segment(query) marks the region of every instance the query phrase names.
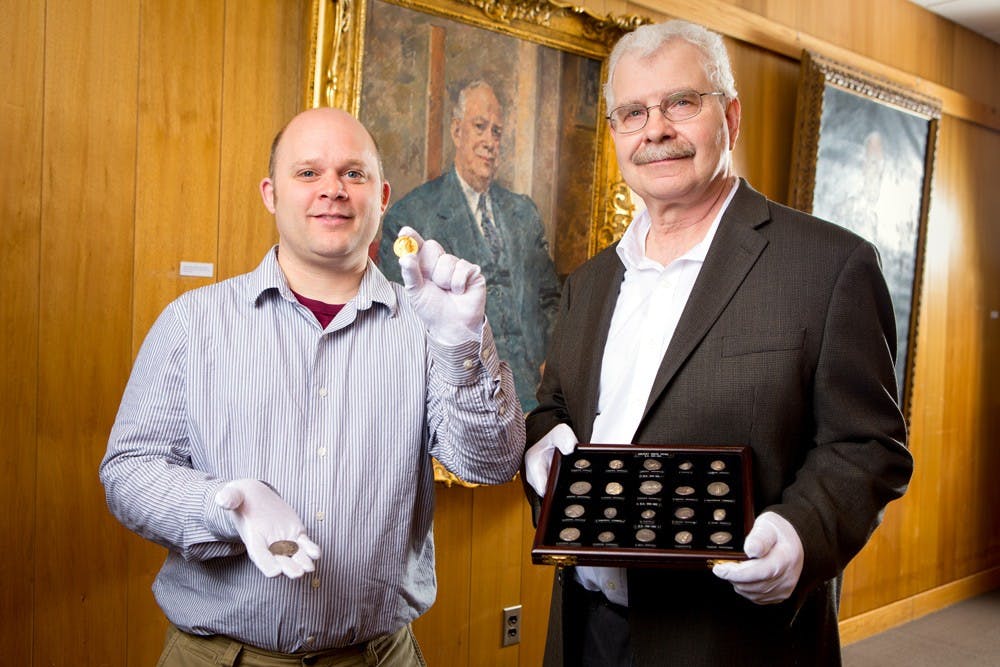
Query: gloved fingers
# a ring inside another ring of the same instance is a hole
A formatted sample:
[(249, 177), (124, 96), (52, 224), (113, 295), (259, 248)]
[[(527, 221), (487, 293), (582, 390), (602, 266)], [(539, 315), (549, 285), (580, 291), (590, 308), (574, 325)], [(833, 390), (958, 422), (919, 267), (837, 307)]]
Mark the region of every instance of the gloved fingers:
[(315, 565), (313, 559), (300, 547), (299, 549), (290, 559), (296, 562), (303, 572), (313, 572), (315, 569)]
[(778, 534), (774, 525), (766, 520), (762, 520), (759, 516), (744, 541), (744, 552), (751, 558), (762, 558), (771, 552), (778, 540)]
[(318, 560), (321, 556), (321, 550), (319, 546), (303, 533), (297, 538), (296, 542), (299, 544), (300, 552), (304, 552), (311, 560)]
[(543, 439), (528, 449), (525, 454), (525, 476), (529, 484), (540, 497), (544, 496), (555, 448), (551, 441)]
[[(295, 558), (303, 552), (299, 551), (292, 556), (276, 556), (275, 559), (279, 566), (282, 573), (290, 579), (296, 579), (302, 577), (306, 570), (298, 558)], [(310, 564), (310, 568), (308, 571), (312, 571), (315, 567), (306, 559)]]
[(437, 258), (430, 272), (430, 278), (433, 283), (442, 289), (451, 290), (452, 288), (456, 267), (459, 261), (457, 257), (447, 254), (441, 254)]
[(418, 245), (418, 249), (423, 246), (424, 240), (420, 234), (410, 226), (404, 226), (398, 231), (397, 238), (401, 236), (409, 237), (416, 241)]
[(418, 258), (414, 255), (407, 255), (399, 258), (399, 263), (402, 281), (406, 290), (419, 290), (425, 282)]
[(215, 497), (215, 501), (218, 505), (227, 510), (234, 510), (244, 503), (244, 495), (242, 491), (231, 484), (227, 484), (218, 491)]
[(447, 254), (439, 242), (432, 239), (421, 242), (420, 249), (416, 255), (419, 261), (420, 268), (425, 276), (431, 276), (434, 269), (440, 257)]
[(458, 259), (451, 276), (450, 290), (456, 294), (462, 294), (473, 285), (477, 278), (481, 278), (481, 270), (479, 266), (471, 263), (463, 259)]
[(576, 435), (568, 424), (560, 423), (550, 431), (547, 435), (563, 455), (571, 454), (574, 450), (579, 441)]
[(282, 572), (282, 568), (278, 561), (276, 556), (270, 552), (266, 540), (260, 535), (256, 533), (252, 533), (243, 537), (246, 548), (247, 554), (251, 561), (269, 578), (276, 576)]
[(754, 559), (741, 562), (731, 562), (716, 564), (713, 568), (713, 574), (720, 578), (735, 584), (740, 584), (744, 585), (764, 581), (770, 581), (780, 574), (771, 559)]

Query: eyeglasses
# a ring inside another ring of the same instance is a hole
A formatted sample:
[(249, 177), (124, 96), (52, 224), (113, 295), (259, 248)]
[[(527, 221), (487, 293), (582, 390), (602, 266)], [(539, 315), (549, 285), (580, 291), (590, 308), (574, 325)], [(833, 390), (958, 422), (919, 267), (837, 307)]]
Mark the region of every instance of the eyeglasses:
[(683, 90), (665, 97), (659, 104), (647, 107), (640, 104), (628, 104), (616, 108), (606, 117), (614, 131), (624, 134), (636, 132), (644, 128), (648, 121), (650, 109), (659, 108), (661, 112), (668, 120), (676, 122), (689, 119), (699, 114), (702, 108), (704, 96), (725, 96), (724, 92), (708, 92), (702, 93), (692, 90)]

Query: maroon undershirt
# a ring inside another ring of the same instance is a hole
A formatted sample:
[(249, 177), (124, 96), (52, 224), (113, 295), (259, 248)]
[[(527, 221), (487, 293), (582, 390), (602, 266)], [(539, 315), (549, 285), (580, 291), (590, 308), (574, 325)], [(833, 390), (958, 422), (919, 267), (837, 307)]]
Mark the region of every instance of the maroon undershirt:
[(305, 297), (293, 291), (292, 292), (298, 301), (309, 309), (317, 319), (324, 330), (332, 320), (340, 311), (345, 304), (330, 304)]

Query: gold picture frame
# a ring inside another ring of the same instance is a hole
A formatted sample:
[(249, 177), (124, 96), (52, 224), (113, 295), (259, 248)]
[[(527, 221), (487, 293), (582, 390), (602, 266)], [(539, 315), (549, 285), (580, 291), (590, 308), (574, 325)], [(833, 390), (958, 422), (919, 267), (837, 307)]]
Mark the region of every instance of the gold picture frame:
[(941, 115), (941, 102), (812, 52), (804, 51), (801, 64), (789, 197), (791, 206), (844, 226), (871, 241), (878, 248), (895, 310), (897, 335), (897, 380), (901, 408), (909, 422), (912, 394), (915, 347), (937, 134)]
[[(583, 9), (548, 0), (312, 0), (305, 107), (334, 106), (349, 111), (363, 121), (378, 141), (393, 194), (388, 216), (401, 198), (442, 175), (455, 149), (449, 131), (448, 109), (457, 105), (460, 90), (471, 81), (487, 80), (503, 106), (505, 119), (496, 180), (536, 205), (555, 273), (560, 280), (594, 253), (620, 238), (633, 212), (628, 190), (620, 176), (607, 128), (601, 84), (606, 78), (606, 59), (618, 37), (648, 21), (639, 17), (599, 17)], [(434, 461), (435, 479), (445, 484), (465, 484)], [(512, 272), (511, 281), (534, 279)], [(449, 238), (439, 238), (447, 248)]]

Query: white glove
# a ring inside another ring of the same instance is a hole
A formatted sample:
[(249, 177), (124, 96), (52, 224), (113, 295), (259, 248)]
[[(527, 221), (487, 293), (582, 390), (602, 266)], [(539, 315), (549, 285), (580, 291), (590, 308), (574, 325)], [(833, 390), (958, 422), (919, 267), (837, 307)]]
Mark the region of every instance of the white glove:
[(540, 497), (544, 496), (551, 467), (555, 449), (559, 449), (564, 456), (573, 452), (578, 441), (577, 437), (570, 426), (564, 423), (560, 423), (552, 429), (535, 444), (530, 447), (525, 453), (525, 479)]
[(756, 604), (770, 604), (782, 602), (790, 596), (798, 582), (803, 567), (804, 551), (800, 538), (794, 528), (785, 518), (774, 512), (765, 512), (757, 517), (751, 530), (744, 541), (744, 551), (752, 560), (716, 564), (712, 571), (717, 577), (732, 582), (735, 592)]
[(439, 243), (433, 240), (424, 241), (420, 235), (410, 227), (402, 227), (398, 236), (409, 236), (418, 243), (419, 251), (399, 258), (402, 280), (417, 313), (423, 322), (431, 338), (443, 345), (451, 346), (480, 339), (485, 318), (486, 284), (479, 266), (446, 253)]
[[(315, 570), (314, 561), (321, 556), (320, 548), (306, 536), (305, 528), (295, 511), (279, 496), (262, 482), (252, 479), (243, 479), (227, 483), (216, 495), (215, 500), (218, 505), (231, 512), (234, 524), (246, 547), (247, 554), (253, 563), (269, 578), (282, 573), (293, 579)], [(298, 550), (292, 555), (274, 555), (268, 547), (278, 541), (294, 542)]]

